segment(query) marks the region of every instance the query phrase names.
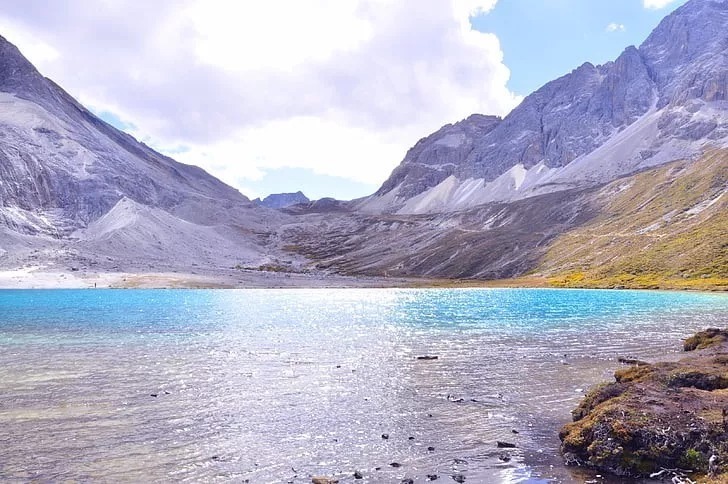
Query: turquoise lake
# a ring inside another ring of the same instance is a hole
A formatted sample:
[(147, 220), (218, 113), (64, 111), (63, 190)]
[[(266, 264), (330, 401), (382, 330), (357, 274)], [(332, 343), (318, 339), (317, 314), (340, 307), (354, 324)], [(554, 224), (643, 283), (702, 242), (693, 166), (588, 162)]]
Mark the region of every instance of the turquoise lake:
[[(678, 355), (683, 337), (708, 326), (728, 327), (728, 295), (710, 293), (523, 289), (280, 289), (272, 290), (0, 290), (0, 481), (65, 480), (112, 482), (311, 482), (311, 476), (330, 476), (345, 482), (400, 482), (404, 477), (425, 483), (428, 475), (437, 474), (440, 482), (453, 482), (452, 475), (464, 475), (468, 482), (584, 482), (585, 475), (563, 467), (558, 454), (558, 430), (585, 391), (595, 383), (610, 378), (620, 355), (643, 359)], [(498, 440), (518, 445), (515, 449), (497, 449)], [(354, 481), (353, 471), (360, 471), (365, 479)], [(417, 356), (438, 356), (436, 360), (417, 360)]]

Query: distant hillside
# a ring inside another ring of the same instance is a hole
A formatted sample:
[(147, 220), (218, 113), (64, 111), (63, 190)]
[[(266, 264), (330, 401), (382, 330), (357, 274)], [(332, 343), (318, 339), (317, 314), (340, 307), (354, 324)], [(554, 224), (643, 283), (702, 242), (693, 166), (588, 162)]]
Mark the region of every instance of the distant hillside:
[(680, 161), (617, 180), (596, 188), (559, 192), (508, 203), (494, 203), (462, 212), (419, 216), (330, 213), (308, 216), (307, 223), (285, 226), (281, 237), (287, 249), (314, 259), (317, 267), (350, 274), (405, 276), (457, 279), (499, 279), (538, 274), (547, 276), (551, 285), (581, 287), (663, 287), (728, 288), (728, 150), (712, 151), (697, 161)]
[(538, 269), (552, 276), (551, 282), (556, 285), (574, 287), (692, 287), (697, 288), (728, 287), (728, 150), (710, 152), (695, 163), (678, 162), (609, 184), (597, 194), (595, 201), (601, 208), (599, 215), (581, 227), (566, 232), (551, 243)]
[(254, 203), (268, 208), (277, 209), (286, 208), (298, 204), (311, 202), (300, 190), (294, 193), (282, 193), (269, 195), (263, 199), (257, 198), (253, 200)]

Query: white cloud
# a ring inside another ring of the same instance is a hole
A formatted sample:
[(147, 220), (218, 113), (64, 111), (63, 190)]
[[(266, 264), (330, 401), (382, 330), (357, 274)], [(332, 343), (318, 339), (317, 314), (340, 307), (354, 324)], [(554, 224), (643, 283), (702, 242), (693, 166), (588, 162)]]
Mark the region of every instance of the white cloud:
[(35, 65), (41, 65), (56, 60), (61, 55), (55, 48), (30, 34), (26, 30), (10, 20), (6, 19), (0, 18), (0, 34), (18, 46), (22, 46), (23, 53), (28, 60)]
[(234, 0), (162, 0), (151, 2), (72, 0), (58, 4), (41, 0), (8, 3), (0, 14), (0, 28), (11, 24), (17, 27), (8, 38), (29, 54), (39, 46), (53, 46), (53, 55), (32, 54), (31, 59), (42, 71), (84, 102), (97, 109), (110, 111), (136, 126), (135, 135), (157, 148), (187, 146), (187, 152), (171, 154), (180, 161), (197, 164), (237, 187), (252, 186), (267, 168), (298, 167), (368, 183), (381, 183), (412, 144), (445, 123), (459, 120), (474, 112), (504, 115), (521, 100), (505, 87), (509, 77), (497, 36), (471, 30), (469, 16), (484, 14), (494, 8), (497, 0), (274, 0), (242, 2)]
[(675, 1), (676, 0), (643, 0), (643, 4), (645, 8), (652, 9), (661, 9), (665, 7), (671, 3)]
[(607, 33), (608, 32), (624, 31), (627, 29), (626, 28), (624, 24), (614, 23), (609, 23), (605, 29)]

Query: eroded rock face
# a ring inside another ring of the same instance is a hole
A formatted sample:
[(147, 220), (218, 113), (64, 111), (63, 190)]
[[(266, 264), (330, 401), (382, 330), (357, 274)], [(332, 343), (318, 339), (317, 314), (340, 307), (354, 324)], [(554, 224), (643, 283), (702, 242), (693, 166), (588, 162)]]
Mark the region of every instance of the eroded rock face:
[(436, 185), (461, 168), (477, 145), (486, 135), (494, 130), (500, 124), (501, 119), (497, 117), (474, 114), (466, 119), (451, 125), (446, 125), (436, 132), (420, 140), (414, 147), (409, 150), (402, 163), (394, 171), (375, 195), (383, 195), (401, 184), (403, 185), (399, 192), (399, 196), (409, 198), (420, 193), (428, 188)]
[(644, 477), (664, 469), (683, 469), (706, 474), (712, 457), (715, 468), (717, 462), (728, 463), (728, 422), (725, 410), (728, 406), (728, 331), (709, 329), (687, 340), (686, 349), (694, 347), (693, 343), (703, 344), (703, 350), (679, 361), (632, 366), (615, 372), (615, 382), (600, 385), (591, 390), (573, 413), (574, 421), (561, 429), (562, 451), (567, 463), (585, 465), (623, 476)]

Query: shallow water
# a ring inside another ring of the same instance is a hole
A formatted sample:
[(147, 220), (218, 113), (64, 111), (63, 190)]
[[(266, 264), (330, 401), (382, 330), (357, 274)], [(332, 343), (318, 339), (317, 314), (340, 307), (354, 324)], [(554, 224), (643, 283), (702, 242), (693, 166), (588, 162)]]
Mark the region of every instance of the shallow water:
[[(453, 482), (450, 475), (463, 474), (469, 482), (583, 482), (584, 477), (564, 468), (558, 456), (558, 428), (569, 419), (569, 412), (590, 385), (610, 377), (619, 355), (650, 359), (680, 350), (680, 339), (699, 328), (728, 325), (728, 299), (725, 295), (675, 292), (482, 289), (439, 290), (435, 289), (322, 289), (314, 290), (140, 290), (0, 291), (0, 480), (80, 480), (142, 482), (186, 481), (201, 482), (310, 482), (310, 475), (323, 475), (354, 483), (353, 472), (359, 470), (368, 482), (399, 482), (405, 476), (424, 483), (427, 474), (440, 474), (440, 482)], [(496, 440), (513, 442), (517, 449), (497, 449)], [(421, 355), (438, 355), (437, 361), (417, 360)]]

